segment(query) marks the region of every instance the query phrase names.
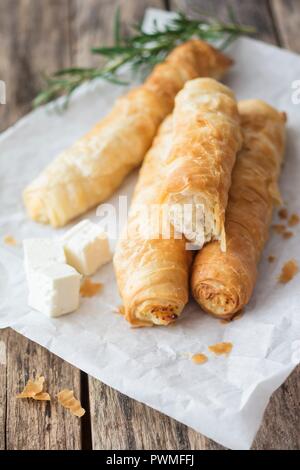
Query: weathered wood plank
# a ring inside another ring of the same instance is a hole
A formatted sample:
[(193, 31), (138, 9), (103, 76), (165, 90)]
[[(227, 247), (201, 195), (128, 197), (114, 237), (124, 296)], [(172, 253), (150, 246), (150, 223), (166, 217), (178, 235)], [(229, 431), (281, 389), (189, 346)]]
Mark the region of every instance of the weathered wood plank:
[[(7, 345), (7, 407), (6, 430), (7, 449), (15, 450), (40, 449), (76, 450), (81, 448), (81, 421), (72, 415), (57, 402), (55, 395), (64, 388), (74, 389), (75, 396), (80, 397), (80, 372), (67, 363), (38, 345), (9, 329)], [(28, 379), (36, 375), (44, 375), (46, 380), (45, 390), (49, 392), (52, 398), (51, 403), (24, 399), (17, 399), (16, 395), (23, 389)]]
[(137, 1), (119, 0), (86, 0), (83, 2), (80, 0), (70, 0), (72, 23), (71, 28), (73, 64), (83, 66), (95, 66), (101, 63), (101, 56), (91, 54), (90, 49), (98, 45), (111, 44), (113, 39), (113, 22), (115, 11), (120, 5), (122, 22), (122, 34), (128, 32), (129, 25), (141, 20), (146, 7), (164, 8), (164, 0), (141, 0)]
[(192, 15), (196, 15), (202, 12), (207, 13), (220, 19), (228, 21), (228, 6), (232, 8), (240, 22), (246, 24), (257, 27), (257, 34), (253, 36), (270, 43), (276, 44), (277, 42), (276, 32), (270, 14), (268, 0), (254, 0), (250, 1), (230, 0), (225, 1), (213, 0), (170, 0), (170, 5), (171, 9), (184, 11)]
[(263, 422), (254, 442), (253, 447), (254, 450), (299, 450), (300, 446), (300, 416), (299, 412), (300, 406), (300, 366), (298, 366), (282, 386), (274, 393), (266, 410)]
[[(0, 330), (0, 449), (6, 445), (10, 449), (81, 449), (81, 435), (80, 422), (72, 417), (54, 402), (51, 406), (44, 403), (16, 400), (16, 394), (24, 386), (27, 379), (35, 373), (43, 373), (46, 377), (50, 392), (55, 393), (63, 387), (74, 388), (76, 394), (80, 395), (80, 372), (37, 345), (27, 340), (11, 330)], [(5, 80), (7, 91), (7, 104), (1, 107), (0, 129), (3, 130), (30, 109), (32, 100), (41, 85), (41, 72), (49, 73), (59, 68), (70, 64), (69, 32), (68, 23), (69, 15), (68, 0), (3, 0), (0, 4), (0, 40), (1, 44), (0, 65), (0, 79)]]
[(279, 33), (283, 46), (295, 52), (300, 53), (300, 4), (299, 0), (271, 0), (271, 8), (273, 12), (274, 19), (278, 29)]
[(50, 73), (57, 69), (70, 64), (70, 55), (68, 21), (69, 15), (68, 0), (10, 0), (1, 0), (0, 5), (0, 42), (1, 46), (0, 63), (0, 80), (6, 81), (7, 99), (7, 104), (0, 107), (0, 132), (30, 110), (32, 100), (40, 88), (42, 80), (41, 73)]
[[(174, 450), (188, 450), (194, 448), (199, 448), (201, 443), (205, 438), (182, 424), (152, 409), (145, 405), (133, 400), (92, 378), (89, 379), (92, 425), (93, 449), (100, 449), (118, 450), (125, 449), (136, 449), (157, 450), (161, 449)], [(220, 447), (212, 441), (210, 448), (216, 449)]]
[(6, 401), (7, 397), (6, 392), (7, 365), (7, 344), (8, 330), (0, 330), (0, 450), (4, 450), (6, 446), (6, 406), (7, 402)]

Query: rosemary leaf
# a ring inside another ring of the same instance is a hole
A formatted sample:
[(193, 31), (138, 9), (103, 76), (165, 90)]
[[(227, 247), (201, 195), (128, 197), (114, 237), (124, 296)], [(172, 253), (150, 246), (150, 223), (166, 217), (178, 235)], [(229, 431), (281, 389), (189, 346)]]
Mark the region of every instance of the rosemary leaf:
[(91, 49), (92, 53), (97, 54), (99, 54), (110, 57), (114, 57), (121, 54), (130, 53), (132, 52), (132, 47), (120, 46), (113, 46), (111, 47), (95, 47)]
[(113, 75), (108, 74), (104, 74), (103, 77), (103, 78), (109, 82), (117, 85), (121, 85), (125, 86), (130, 84), (130, 82), (128, 81), (122, 80), (117, 78)]
[(114, 18), (114, 40), (115, 46), (119, 46), (121, 43), (121, 20), (120, 11), (120, 7), (119, 4), (116, 10)]

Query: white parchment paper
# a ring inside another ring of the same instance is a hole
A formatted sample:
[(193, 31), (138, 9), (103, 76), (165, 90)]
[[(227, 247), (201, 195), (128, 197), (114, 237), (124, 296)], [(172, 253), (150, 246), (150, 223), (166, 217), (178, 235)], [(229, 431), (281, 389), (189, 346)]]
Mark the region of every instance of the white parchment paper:
[[(191, 301), (177, 325), (167, 328), (133, 329), (115, 311), (120, 302), (111, 263), (98, 272), (95, 278), (104, 284), (103, 292), (97, 298), (83, 299), (78, 312), (56, 319), (49, 319), (27, 307), (27, 294), (22, 263), (21, 239), (34, 236), (51, 236), (62, 232), (28, 221), (22, 205), (21, 194), (24, 187), (55, 155), (79, 137), (108, 112), (117, 96), (124, 92), (124, 88), (101, 82), (96, 82), (80, 88), (66, 112), (59, 114), (53, 110), (40, 109), (28, 115), (0, 136), (0, 327), (11, 327), (79, 368), (131, 397), (143, 402), (188, 425), (231, 449), (245, 449), (249, 448), (261, 421), (264, 410), (271, 394), (288, 376), (300, 359), (300, 274), (286, 285), (279, 285), (276, 279), (284, 262), (293, 257), (300, 263), (300, 226), (294, 227), (295, 237), (283, 241), (279, 235), (272, 235), (263, 255), (258, 282), (252, 299), (241, 319), (226, 326), (204, 314), (196, 304)], [(288, 147), (281, 182), (282, 193), (289, 210), (300, 214), (300, 104), (293, 103), (293, 82), (300, 79), (300, 56), (257, 41), (241, 38), (232, 46), (229, 52), (236, 61), (226, 80), (240, 98), (261, 98), (278, 108), (288, 113)], [(208, 346), (220, 341), (230, 341), (234, 345), (232, 353), (227, 357), (215, 357), (206, 351)], [(129, 177), (111, 201), (116, 204), (118, 195), (131, 193), (136, 179), (136, 174)], [(210, 361), (203, 365), (195, 365), (186, 353), (207, 352)], [(4, 244), (3, 235), (11, 234), (21, 243), (16, 248)], [(150, 10), (147, 17), (147, 26), (154, 16), (163, 21), (168, 17), (162, 12)], [(277, 257), (273, 264), (266, 262), (269, 253)], [(95, 211), (87, 215), (96, 221)]]

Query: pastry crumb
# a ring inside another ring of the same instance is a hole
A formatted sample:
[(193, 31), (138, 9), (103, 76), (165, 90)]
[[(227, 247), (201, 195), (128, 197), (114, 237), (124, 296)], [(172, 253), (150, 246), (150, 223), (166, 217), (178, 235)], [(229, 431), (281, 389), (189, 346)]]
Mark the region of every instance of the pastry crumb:
[(34, 400), (39, 401), (51, 401), (51, 399), (50, 395), (46, 392), (40, 392), (40, 393), (35, 395), (33, 398)]
[(87, 278), (85, 278), (80, 288), (80, 295), (83, 297), (92, 297), (98, 294), (101, 290), (103, 286), (103, 284), (99, 283), (94, 283), (91, 279)]
[(283, 239), (289, 239), (294, 236), (294, 233), (290, 231), (287, 230), (283, 232), (282, 235)]
[(285, 231), (286, 230), (284, 225), (282, 224), (274, 224), (273, 226), (272, 224), (272, 229), (273, 229), (275, 233), (279, 234), (283, 234)]
[(3, 237), (3, 240), (5, 244), (12, 246), (16, 246), (17, 244), (17, 242), (15, 238), (11, 235), (7, 235)]
[(40, 376), (34, 380), (29, 380), (21, 393), (17, 395), (17, 398), (31, 398), (35, 400), (42, 401), (50, 401), (50, 396), (47, 392), (43, 392), (43, 387), (45, 379), (43, 376)]
[(286, 208), (281, 208), (278, 212), (278, 214), (279, 218), (283, 219), (287, 219), (288, 217), (288, 212)]
[(289, 217), (288, 224), (290, 227), (299, 224), (300, 220), (300, 217), (296, 214), (294, 213)]
[(69, 409), (74, 416), (81, 417), (85, 414), (85, 410), (81, 405), (80, 401), (78, 400), (74, 397), (74, 392), (71, 390), (65, 389), (63, 390), (57, 394), (58, 401), (64, 408)]
[(269, 263), (273, 263), (276, 259), (276, 256), (272, 255), (269, 255), (268, 257), (268, 261)]
[(208, 361), (208, 357), (205, 354), (201, 353), (195, 353), (197, 354), (193, 354), (192, 358), (191, 358), (194, 363), (197, 364), (203, 364)]
[(125, 309), (124, 305), (119, 305), (115, 310), (115, 312), (123, 316), (125, 315)]
[(297, 274), (299, 270), (297, 262), (293, 259), (287, 261), (283, 266), (280, 274), (277, 280), (281, 283), (286, 283), (293, 279), (296, 274)]
[(212, 352), (217, 355), (227, 355), (232, 351), (233, 345), (232, 343), (228, 342), (220, 342), (222, 343), (217, 343), (208, 347), (208, 349)]

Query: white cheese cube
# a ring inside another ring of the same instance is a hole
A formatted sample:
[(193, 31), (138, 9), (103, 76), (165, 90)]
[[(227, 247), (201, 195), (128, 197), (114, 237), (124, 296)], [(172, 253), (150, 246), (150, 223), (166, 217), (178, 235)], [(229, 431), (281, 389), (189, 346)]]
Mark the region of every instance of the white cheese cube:
[(31, 276), (32, 272), (38, 269), (43, 268), (54, 263), (66, 263), (66, 259), (62, 245), (59, 240), (51, 239), (47, 239), (33, 238), (24, 240), (23, 244), (24, 250), (24, 258), (25, 272), (29, 283)]
[(29, 286), (29, 295), (28, 302), (30, 307), (50, 317), (57, 317), (71, 312), (77, 309), (79, 305), (79, 299), (81, 275), (73, 268), (65, 264), (56, 263), (32, 271)]
[(62, 241), (68, 263), (81, 273), (85, 275), (89, 275), (93, 274), (104, 264), (110, 261), (112, 257), (109, 246), (109, 242), (106, 234), (101, 227), (93, 223), (89, 220), (84, 220), (79, 223), (68, 231), (62, 238)]

